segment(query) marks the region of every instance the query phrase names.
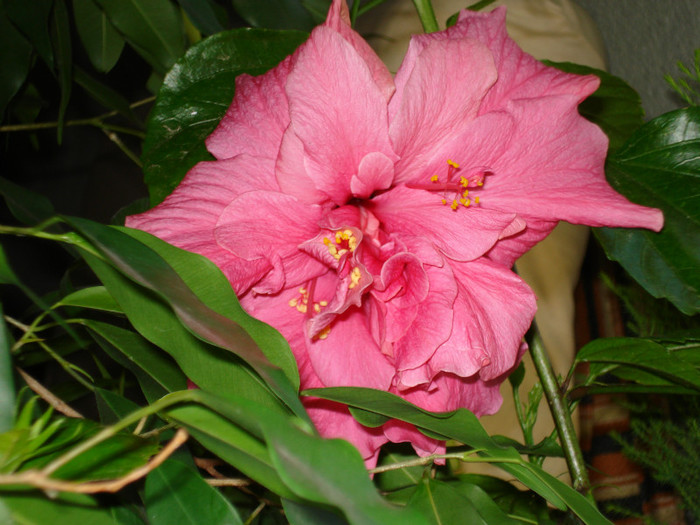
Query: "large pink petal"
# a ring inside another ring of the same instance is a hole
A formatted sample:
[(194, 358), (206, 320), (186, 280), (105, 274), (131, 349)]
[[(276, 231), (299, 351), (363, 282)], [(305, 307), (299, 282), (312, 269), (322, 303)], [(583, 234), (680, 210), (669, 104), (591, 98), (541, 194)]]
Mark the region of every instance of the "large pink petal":
[(360, 35), (351, 28), (348, 8), (347, 3), (343, 0), (334, 0), (329, 10), (328, 16), (324, 25), (338, 32), (356, 51), (365, 61), (375, 82), (387, 101), (390, 99), (394, 92), (394, 84), (392, 76), (385, 65), (368, 44)]
[(467, 263), (454, 263), (452, 267), (459, 286), (459, 294), (455, 302), (453, 330), (449, 340), (439, 347), (428, 364), (432, 373), (447, 372), (464, 377), (479, 373), (480, 379), (488, 381), (502, 375), (516, 364), (519, 358), (521, 341), (534, 317), (536, 306), (534, 293), (516, 274), (498, 264), (484, 259)]
[(282, 286), (287, 287), (294, 286), (326, 271), (326, 266), (314, 258), (299, 250), (298, 246), (308, 239), (316, 235), (318, 231), (317, 223), (323, 212), (319, 206), (309, 206), (298, 201), (294, 197), (280, 193), (265, 191), (252, 191), (244, 194), (234, 200), (221, 214), (214, 233), (217, 243), (237, 256), (247, 260), (267, 259), (277, 270), (283, 272), (284, 279), (278, 282), (278, 288), (271, 287), (263, 291), (270, 293), (277, 291)]
[(272, 169), (272, 161), (242, 155), (233, 159), (200, 163), (195, 166), (171, 195), (155, 208), (144, 213), (127, 217), (126, 226), (146, 231), (180, 248), (206, 256), (218, 266), (232, 283), (238, 295), (243, 293), (269, 271), (271, 266), (265, 258), (255, 257), (247, 261), (233, 255), (216, 241), (214, 230), (221, 215), (227, 207), (240, 193), (265, 187), (269, 182)]
[[(614, 190), (605, 180), (604, 165), (608, 140), (602, 131), (579, 115), (576, 109), (576, 97), (560, 95), (512, 102), (509, 109), (516, 123), (512, 139), (500, 158), (492, 166), (495, 173), (488, 181), (483, 206), (494, 209), (515, 211), (525, 218), (532, 217), (550, 221), (563, 220), (595, 226), (644, 227), (659, 231), (664, 221), (660, 211), (633, 204)], [(531, 148), (530, 144), (537, 144), (538, 148)]]
[(206, 139), (207, 149), (218, 159), (228, 158), (244, 153), (275, 160), (284, 131), (289, 123), (288, 109), (284, 86), (293, 61), (293, 55), (282, 61), (279, 65), (262, 75), (255, 77), (244, 74), (237, 76), (234, 99), (215, 131)]
[(505, 213), (476, 207), (452, 209), (441, 202), (441, 194), (399, 186), (372, 199), (370, 209), (381, 222), (383, 228), (387, 233), (400, 235), (403, 231), (409, 235), (426, 237), (447, 256), (456, 260), (466, 261), (478, 258), (491, 248), (498, 240), (502, 233), (516, 218), (515, 213)]
[(402, 157), (397, 166), (397, 171), (402, 171), (405, 165), (419, 161), (426, 156), (432, 157), (435, 151), (439, 151), (442, 143), (476, 117), (483, 97), (496, 80), (496, 70), (489, 50), (479, 42), (467, 40), (431, 40), (420, 54), (398, 99), (399, 92), (392, 100), (392, 116), (390, 132), (395, 151)]
[(368, 153), (379, 152), (393, 161), (395, 157), (388, 136), (387, 110), (386, 99), (372, 79), (371, 73), (364, 60), (350, 44), (329, 27), (317, 27), (298, 56), (294, 69), (290, 73), (286, 84), (292, 128), (304, 147), (305, 169), (317, 188), (337, 204), (343, 204), (351, 197), (350, 180), (357, 172), (361, 162)]

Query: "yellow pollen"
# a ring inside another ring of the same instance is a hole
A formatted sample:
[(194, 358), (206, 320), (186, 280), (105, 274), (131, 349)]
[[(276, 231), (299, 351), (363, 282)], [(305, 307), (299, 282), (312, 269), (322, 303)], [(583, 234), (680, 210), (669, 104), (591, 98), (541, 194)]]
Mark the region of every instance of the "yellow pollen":
[(461, 200), (465, 202), (462, 202), (463, 206), (468, 207), (469, 207), (471, 203), (470, 199), (463, 199)]
[(432, 176), (431, 176), (430, 180), (433, 182), (438, 182), (438, 175), (436, 174)]
[(464, 196), (462, 197), (467, 197), (469, 195), (469, 191), (467, 190), (465, 190), (462, 195)]
[(478, 181), (477, 184), (477, 186), (483, 186), (484, 182), (483, 184), (483, 181)]
[(447, 204), (446, 198), (445, 200), (443, 197), (442, 202), (442, 204), (445, 205)]
[(308, 310), (308, 302), (309, 298), (307, 289), (302, 286), (299, 290), (299, 296), (291, 299), (288, 301), (288, 305), (293, 308), (295, 308), (301, 313), (306, 313)]
[(328, 326), (326, 326), (317, 336), (317, 338), (323, 340), (327, 338), (330, 333), (331, 329), (330, 325)]
[(350, 289), (354, 288), (359, 282), (361, 278), (361, 272), (359, 268), (360, 267), (354, 267), (351, 273), (350, 278), (351, 276), (351, 281), (348, 287)]
[(292, 298), (288, 303), (290, 307), (296, 307), (298, 303), (298, 298)]
[(456, 169), (457, 169), (460, 167), (459, 164), (458, 164), (450, 159), (448, 159), (447, 162), (447, 164)]
[(319, 303), (315, 303), (314, 306), (314, 311), (315, 313), (319, 313), (321, 309), (321, 307)]
[(328, 304), (328, 302), (324, 300), (323, 300), (319, 302), (320, 306), (323, 307), (327, 306)]
[(462, 187), (467, 188), (469, 183), (468, 179), (462, 176), (460, 179), (460, 184), (461, 182)]
[(337, 260), (338, 260), (349, 251), (352, 252), (357, 248), (358, 241), (350, 228), (342, 231), (337, 231), (334, 238), (323, 238), (323, 242), (326, 246), (330, 254)]
[(477, 195), (474, 200), (475, 204), (479, 204), (480, 199)]
[(456, 199), (452, 201), (451, 208), (452, 210), (456, 210), (458, 207), (458, 203)]

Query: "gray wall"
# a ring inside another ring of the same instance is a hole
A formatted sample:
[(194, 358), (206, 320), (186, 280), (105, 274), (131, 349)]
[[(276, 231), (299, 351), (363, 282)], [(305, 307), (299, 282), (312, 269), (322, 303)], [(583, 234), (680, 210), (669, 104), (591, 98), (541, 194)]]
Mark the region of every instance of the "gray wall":
[(606, 45), (610, 72), (624, 79), (640, 93), (648, 119), (683, 105), (683, 101), (675, 95), (663, 78), (667, 72), (677, 77), (676, 61), (680, 60), (692, 70), (694, 49), (700, 48), (700, 0), (574, 0), (585, 9), (597, 23)]

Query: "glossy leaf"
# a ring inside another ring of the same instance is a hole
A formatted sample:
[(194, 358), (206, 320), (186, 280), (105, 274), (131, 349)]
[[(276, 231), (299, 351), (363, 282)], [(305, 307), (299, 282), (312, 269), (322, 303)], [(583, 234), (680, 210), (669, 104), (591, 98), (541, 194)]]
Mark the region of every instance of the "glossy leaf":
[(4, 6), (9, 17), (13, 23), (33, 45), (39, 55), (46, 63), (51, 70), (54, 64), (52, 47), (49, 32), (49, 23), (53, 2), (53, 0), (35, 0), (30, 3), (25, 0), (3, 0)]
[(73, 2), (73, 13), (78, 34), (91, 63), (97, 71), (104, 73), (109, 72), (117, 62), (122, 52), (125, 42), (117, 30), (113, 27), (106, 14), (93, 0), (81, 0)]
[(556, 63), (548, 61), (543, 61), (548, 65), (553, 66), (566, 72), (584, 75), (592, 74), (598, 76), (601, 82), (599, 88), (579, 105), (579, 113), (600, 127), (606, 134), (610, 141), (609, 147), (610, 153), (618, 150), (624, 143), (644, 122), (644, 113), (639, 94), (622, 79), (601, 70), (578, 64), (568, 63)]
[[(103, 263), (90, 256), (86, 258), (106, 286), (124, 309), (134, 326), (146, 337), (163, 348), (176, 358), (185, 372), (195, 381), (209, 381), (209, 377), (221, 371), (201, 366), (200, 359), (208, 359), (213, 356), (224, 364), (228, 361), (239, 374), (245, 372), (245, 367), (237, 366), (234, 361), (221, 356), (221, 352), (205, 346), (199, 351), (192, 352), (197, 340), (211, 343), (240, 357), (260, 375), (285, 404), (304, 419), (308, 417), (296, 394), (296, 387), (282, 370), (271, 364), (252, 338), (239, 324), (213, 310), (200, 300), (172, 267), (154, 251), (126, 233), (82, 219), (71, 218), (70, 223), (79, 229), (121, 274), (117, 275)], [(192, 333), (184, 346), (172, 332), (164, 332), (161, 325), (155, 323), (148, 311), (154, 311), (176, 330)], [(138, 290), (130, 283), (123, 289), (122, 275), (143, 289)], [(218, 386), (226, 391), (232, 391), (230, 376), (227, 383)], [(161, 300), (166, 300), (178, 318), (174, 320), (169, 309)], [(155, 342), (153, 338), (165, 339), (165, 346)], [(132, 301), (132, 306), (127, 308), (124, 301)], [(190, 370), (197, 374), (198, 380), (190, 374)], [(218, 272), (210, 262), (209, 269)], [(167, 345), (178, 345), (178, 351)], [(183, 361), (187, 361), (190, 369), (185, 368)], [(233, 385), (234, 389), (243, 390), (237, 385)]]
[[(445, 483), (436, 480), (422, 479), (417, 490), (408, 503), (408, 507), (416, 510), (425, 516), (432, 525), (456, 525), (462, 523), (467, 523), (475, 525), (488, 525), (471, 501)], [(503, 515), (506, 521), (492, 523), (512, 524), (512, 520)]]
[(311, 15), (303, 6), (301, 0), (232, 0), (233, 6), (241, 17), (253, 27), (272, 29), (291, 29), (309, 31), (317, 24)]
[(132, 47), (152, 65), (157, 72), (164, 74), (184, 52), (184, 36), (180, 14), (177, 8), (168, 0), (96, 0), (99, 5), (107, 15), (113, 26), (119, 31)]
[(96, 286), (80, 289), (71, 293), (56, 303), (55, 307), (66, 306), (71, 306), (98, 310), (115, 313), (123, 313), (119, 306), (104, 286)]
[(514, 476), (529, 488), (535, 491), (556, 507), (563, 510), (568, 506), (574, 512), (587, 524), (609, 523), (587, 499), (567, 485), (546, 473), (539, 467), (522, 459), (515, 449), (499, 446), (485, 431), (474, 414), (465, 409), (442, 413), (432, 413), (419, 408), (388, 392), (356, 387), (350, 388), (335, 388), (309, 389), (302, 394), (335, 401), (414, 424), (427, 435), (440, 439), (453, 439), (480, 450), (480, 455), (497, 464), (497, 466)]
[(0, 97), (0, 120), (3, 116), (7, 105), (23, 85), (31, 67), (32, 46), (13, 25), (7, 16), (2, 4), (0, 2), (0, 46), (3, 50), (3, 58), (0, 62)]
[(632, 200), (644, 205), (661, 208), (664, 213), (665, 223), (663, 231), (658, 234), (646, 230), (602, 228), (596, 232), (609, 258), (618, 261), (652, 295), (669, 299), (678, 309), (689, 315), (700, 311), (700, 197), (700, 193), (696, 190), (700, 185), (700, 108), (694, 107), (667, 113), (645, 124), (629, 140), (608, 162), (607, 176), (613, 186)]
[(23, 224), (32, 226), (52, 216), (54, 212), (51, 202), (44, 196), (26, 189), (4, 178), (0, 177), (0, 194), (2, 194), (9, 209), (14, 217)]
[(260, 74), (275, 66), (308, 37), (305, 33), (244, 29), (238, 29), (217, 34), (204, 40), (192, 47), (167, 75), (149, 118), (143, 156), (145, 182), (148, 187), (152, 205), (158, 204), (177, 186), (187, 172), (198, 162), (212, 158), (205, 148), (204, 140), (214, 129), (231, 103), (235, 87), (235, 77), (241, 73)]
[[(101, 423), (105, 425), (110, 425), (119, 421), (124, 417), (140, 408), (136, 403), (113, 392), (96, 387), (95, 392), (96, 406), (100, 416)], [(136, 424), (126, 428), (131, 432), (135, 428)]]
[[(178, 367), (160, 350), (149, 343), (138, 334), (109, 324), (85, 319), (82, 323), (89, 328), (97, 337), (98, 341), (107, 354), (120, 364), (134, 373), (141, 383), (143, 374), (147, 374), (160, 388), (160, 394), (153, 397), (161, 397), (166, 393), (187, 388), (186, 377)], [(147, 396), (150, 401), (155, 401), (151, 397)]]
[(90, 525), (115, 525), (114, 515), (110, 507), (98, 506), (93, 498), (82, 494), (61, 493), (53, 499), (36, 493), (29, 494), (23, 493), (13, 494), (6, 491), (0, 498), (0, 504), (4, 505), (13, 521), (8, 524), (35, 525), (73, 525), (77, 524)]
[(58, 112), (57, 138), (59, 145), (62, 141), (62, 137), (66, 110), (71, 96), (72, 88), (72, 50), (70, 30), (70, 24), (67, 9), (64, 0), (54, 0), (53, 15), (51, 19), (51, 37), (53, 46), (55, 61), (55, 67), (60, 87), (60, 98)]
[(174, 459), (169, 459), (149, 474), (146, 479), (144, 494), (146, 509), (150, 525), (197, 525), (201, 524), (214, 525), (243, 525), (242, 520), (233, 506), (217, 489), (208, 485), (198, 472)]
[[(11, 342), (10, 335), (7, 329), (3, 315), (2, 303), (0, 303), (0, 433), (6, 432), (13, 427), (15, 412), (15, 396), (13, 372), (11, 353)], [(0, 260), (0, 273), (2, 271), (2, 260)], [(0, 259), (2, 258), (2, 250), (0, 245)]]
[(628, 366), (641, 369), (663, 378), (671, 382), (700, 392), (700, 371), (668, 350), (662, 345), (649, 339), (633, 338), (607, 338), (603, 339), (597, 339), (584, 346), (577, 354), (576, 363), (586, 362), (591, 363), (608, 363)]

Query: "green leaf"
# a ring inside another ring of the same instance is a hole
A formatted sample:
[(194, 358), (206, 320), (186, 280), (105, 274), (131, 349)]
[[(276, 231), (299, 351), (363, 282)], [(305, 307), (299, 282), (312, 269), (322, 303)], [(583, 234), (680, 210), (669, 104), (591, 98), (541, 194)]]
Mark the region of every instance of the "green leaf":
[[(13, 371), (11, 355), (11, 340), (3, 315), (2, 303), (0, 303), (0, 433), (6, 432), (13, 427), (15, 412), (15, 397)], [(0, 274), (2, 270), (3, 263), (1, 259), (4, 258), (0, 245)]]
[[(177, 0), (196, 28), (206, 35), (211, 35), (225, 30), (216, 11), (220, 11), (219, 7), (208, 0)], [(225, 12), (221, 13), (225, 18)]]
[(605, 338), (595, 340), (585, 345), (576, 355), (575, 363), (609, 363), (638, 368), (656, 375), (676, 384), (689, 388), (700, 391), (700, 371), (668, 350), (662, 345), (652, 340), (637, 338)]
[(79, 0), (73, 2), (73, 9), (76, 28), (81, 41), (90, 61), (97, 71), (104, 73), (109, 72), (117, 62), (122, 52), (125, 42), (119, 33), (112, 25), (108, 18), (106, 13), (91, 0)]
[(344, 518), (329, 510), (316, 506), (301, 503), (286, 499), (282, 499), (282, 504), (285, 512), (285, 516), (291, 525), (347, 525), (348, 523)]
[(150, 525), (198, 525), (202, 524), (213, 525), (243, 525), (242, 520), (233, 506), (219, 491), (208, 485), (196, 471), (173, 459), (169, 459), (147, 476), (145, 485), (144, 500)]
[(119, 327), (97, 321), (84, 320), (83, 324), (89, 328), (96, 336), (97, 341), (106, 353), (118, 363), (133, 372), (143, 387), (143, 374), (149, 377), (161, 388), (154, 396), (146, 396), (150, 403), (169, 392), (185, 389), (187, 385), (186, 378), (182, 372), (164, 353), (137, 334)]
[(310, 13), (305, 9), (300, 0), (232, 0), (233, 6), (241, 17), (253, 27), (272, 29), (289, 29), (309, 31), (317, 24)]
[[(447, 484), (440, 481), (428, 479), (422, 479), (418, 486), (418, 490), (414, 494), (408, 503), (408, 508), (414, 509), (422, 514), (427, 518), (429, 523), (436, 525), (445, 525), (465, 523), (476, 525), (488, 525), (472, 502)], [(501, 524), (511, 524), (514, 520), (510, 520), (504, 515), (505, 520), (491, 522)]]
[(212, 159), (204, 144), (204, 140), (214, 129), (231, 103), (235, 88), (235, 77), (241, 73), (260, 74), (275, 66), (308, 37), (306, 33), (243, 29), (238, 29), (217, 34), (202, 41), (192, 47), (167, 75), (149, 117), (143, 155), (145, 181), (148, 186), (152, 205), (158, 204), (177, 186), (187, 172), (199, 161)]
[(85, 308), (115, 313), (123, 313), (119, 306), (104, 286), (95, 286), (93, 287), (80, 289), (68, 295), (55, 304), (54, 307), (69, 306)]
[(75, 81), (95, 100), (109, 110), (114, 110), (130, 120), (140, 126), (140, 122), (132, 110), (129, 103), (121, 94), (87, 74), (84, 70), (76, 66), (74, 70)]
[(499, 446), (486, 432), (474, 414), (465, 409), (442, 413), (432, 413), (419, 408), (403, 399), (388, 392), (356, 387), (308, 389), (301, 394), (322, 398), (342, 403), (413, 424), (427, 435), (439, 439), (453, 439), (480, 450), (480, 456), (487, 458), (539, 494), (556, 507), (563, 510), (567, 506), (587, 524), (610, 524), (586, 498), (565, 484), (545, 472), (539, 467), (522, 459), (519, 453), (514, 449)]
[(23, 0), (3, 0), (4, 6), (10, 19), (14, 24), (32, 44), (51, 70), (54, 64), (53, 55), (49, 33), (49, 22), (53, 0), (36, 0), (30, 3)]
[[(113, 392), (96, 387), (95, 392), (96, 405), (100, 416), (100, 421), (105, 425), (111, 425), (116, 423), (126, 416), (140, 408), (137, 404)], [(133, 431), (137, 424), (127, 427), (127, 430)]]
[(544, 61), (545, 64), (550, 65), (566, 72), (582, 75), (592, 74), (598, 76), (601, 82), (599, 88), (579, 105), (579, 113), (600, 127), (606, 134), (610, 140), (609, 151), (613, 152), (619, 149), (624, 143), (644, 122), (644, 115), (639, 94), (622, 79), (601, 70), (582, 65), (565, 62), (559, 63)]
[(26, 189), (4, 178), (0, 177), (0, 194), (2, 194), (8, 207), (15, 218), (24, 224), (33, 226), (52, 216), (54, 212), (51, 202), (44, 196)]
[(0, 105), (0, 119), (2, 119), (7, 105), (23, 85), (31, 67), (32, 46), (11, 23), (5, 12), (4, 5), (0, 2), (0, 46), (3, 50), (3, 57), (0, 61)]
[(131, 46), (152, 65), (157, 72), (164, 74), (184, 52), (184, 33), (182, 27), (182, 20), (178, 10), (169, 0), (97, 0), (98, 4), (107, 15), (111, 23), (124, 37)]
[(644, 230), (602, 228), (596, 232), (609, 258), (618, 261), (652, 296), (668, 298), (679, 310), (689, 315), (700, 312), (700, 237), (700, 192), (692, 189), (700, 187), (700, 108), (694, 107), (667, 113), (645, 124), (628, 141), (608, 162), (607, 175), (611, 184), (634, 202), (662, 209), (665, 221), (664, 230), (659, 234)]
[(53, 15), (51, 19), (51, 36), (53, 44), (55, 63), (55, 67), (59, 82), (60, 88), (60, 98), (58, 114), (57, 138), (59, 145), (62, 141), (62, 137), (66, 110), (71, 96), (73, 71), (71, 38), (70, 33), (70, 24), (67, 9), (64, 0), (54, 0)]
[[(375, 474), (375, 482), (380, 489), (384, 492), (394, 492), (409, 487), (416, 487), (421, 480), (425, 470), (425, 466), (403, 466), (405, 467), (395, 469), (380, 473)], [(410, 460), (415, 459), (415, 454), (412, 448), (403, 445), (398, 445), (384, 446), (383, 451), (388, 451), (379, 458), (378, 466), (382, 467), (404, 462)]]
[(21, 287), (22, 285), (21, 281), (12, 268), (1, 244), (0, 245), (0, 284), (12, 284)]
[(36, 494), (13, 494), (6, 491), (0, 498), (0, 504), (4, 505), (11, 517), (17, 525), (73, 525), (77, 524), (94, 525), (114, 525), (121, 522), (116, 522), (111, 508), (97, 504), (93, 498), (82, 494), (62, 493), (52, 498)]

